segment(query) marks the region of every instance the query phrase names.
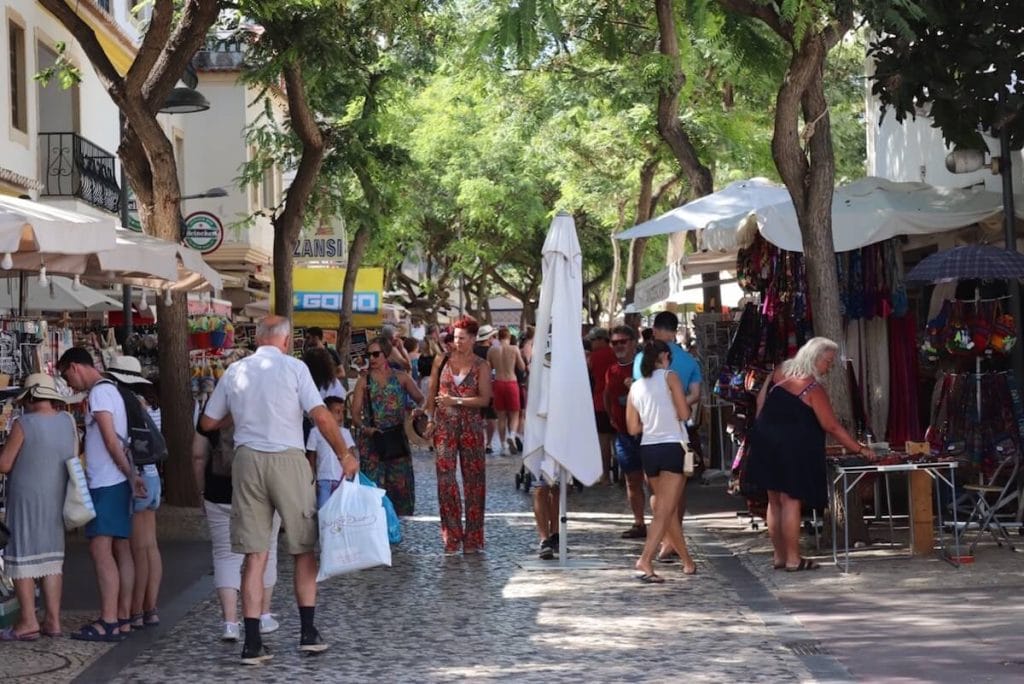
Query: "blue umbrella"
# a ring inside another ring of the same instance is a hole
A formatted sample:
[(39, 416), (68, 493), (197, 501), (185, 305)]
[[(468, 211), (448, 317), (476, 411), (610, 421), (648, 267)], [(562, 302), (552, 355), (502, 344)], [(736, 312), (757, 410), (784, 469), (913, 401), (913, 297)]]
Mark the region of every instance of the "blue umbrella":
[(1007, 280), (1024, 278), (1024, 254), (989, 245), (965, 245), (933, 254), (925, 258), (908, 273), (905, 280), (911, 282), (939, 283), (967, 279), (978, 279), (983, 280), (1002, 279)]

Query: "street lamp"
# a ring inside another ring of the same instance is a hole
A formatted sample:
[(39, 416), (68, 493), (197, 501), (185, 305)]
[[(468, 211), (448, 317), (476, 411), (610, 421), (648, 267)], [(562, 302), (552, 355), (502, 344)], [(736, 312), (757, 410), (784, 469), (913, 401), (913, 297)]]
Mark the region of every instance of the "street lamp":
[[(1015, 219), (1015, 205), (1012, 181), (1012, 164), (1009, 131), (1005, 125), (998, 133), (1000, 144), (1000, 156), (992, 158), (990, 164), (984, 164), (985, 151), (969, 149), (958, 149), (948, 154), (945, 161), (946, 168), (952, 173), (969, 173), (987, 166), (993, 173), (1001, 175), (1005, 247), (1008, 251), (1017, 252)], [(1016, 328), (1015, 334), (1018, 341), (1012, 352), (1012, 361), (1015, 378), (1019, 389), (1024, 379), (1024, 352), (1022, 348), (1024, 325), (1021, 308), (1020, 282), (1012, 278), (1009, 283), (1012, 310)]]
[[(189, 71), (186, 76), (189, 87), (175, 87), (168, 96), (160, 110), (161, 113), (178, 114), (198, 113), (210, 109), (210, 102), (200, 93), (193, 88), (197, 80), (190, 64)], [(125, 283), (122, 287), (122, 309), (124, 320), (124, 338), (126, 341), (132, 333), (133, 326), (132, 313), (132, 286)], [(123, 227), (128, 227), (128, 183), (123, 160), (121, 166), (120, 218)], [(180, 200), (227, 196), (227, 192), (222, 188), (212, 188), (205, 193), (180, 198)], [(122, 131), (124, 124), (124, 117), (122, 112), (121, 117)]]

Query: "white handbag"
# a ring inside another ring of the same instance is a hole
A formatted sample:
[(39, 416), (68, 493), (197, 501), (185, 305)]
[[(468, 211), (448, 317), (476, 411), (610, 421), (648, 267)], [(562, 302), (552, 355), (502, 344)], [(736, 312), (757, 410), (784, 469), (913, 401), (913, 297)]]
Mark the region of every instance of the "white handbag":
[(72, 423), (75, 436), (75, 456), (65, 461), (68, 475), (63, 512), (64, 525), (67, 530), (75, 529), (84, 525), (96, 517), (96, 511), (89, 490), (84, 468), (78, 453), (78, 433), (73, 417), (67, 414)]

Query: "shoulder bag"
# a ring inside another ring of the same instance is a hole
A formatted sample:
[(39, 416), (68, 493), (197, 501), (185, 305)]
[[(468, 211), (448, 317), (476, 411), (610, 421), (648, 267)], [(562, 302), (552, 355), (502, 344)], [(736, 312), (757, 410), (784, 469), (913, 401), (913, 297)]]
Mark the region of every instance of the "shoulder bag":
[[(688, 441), (685, 437), (680, 443), (683, 449), (684, 453), (683, 473), (687, 478), (694, 474), (696, 466), (696, 457)], [(685, 436), (688, 432), (685, 420), (679, 420), (678, 422), (681, 434)], [(668, 383), (668, 371), (666, 371), (665, 378), (665, 383), (668, 390), (670, 401), (672, 397), (671, 392), (671, 387)], [(685, 391), (684, 393), (684, 402), (685, 400)], [(674, 402), (672, 402), (673, 406), (674, 409)]]
[(96, 511), (88, 487), (87, 481), (82, 462), (79, 456), (77, 427), (72, 416), (67, 414), (72, 424), (75, 437), (75, 456), (66, 460), (65, 463), (69, 476), (67, 484), (63, 509), (63, 516), (65, 527), (68, 531), (84, 525), (96, 517)]
[(410, 447), (404, 428), (404, 422), (390, 428), (376, 429), (370, 386), (371, 376), (367, 374), (365, 391), (366, 399), (367, 422), (370, 427), (375, 429), (370, 438), (372, 448), (381, 461), (395, 460), (411, 455)]

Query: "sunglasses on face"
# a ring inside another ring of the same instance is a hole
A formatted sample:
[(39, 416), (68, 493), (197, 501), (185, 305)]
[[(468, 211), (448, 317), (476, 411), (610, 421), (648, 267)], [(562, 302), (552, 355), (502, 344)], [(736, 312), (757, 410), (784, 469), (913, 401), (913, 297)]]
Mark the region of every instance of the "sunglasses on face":
[(379, 350), (369, 351), (369, 356), (372, 358), (376, 358), (383, 355), (383, 352)]

